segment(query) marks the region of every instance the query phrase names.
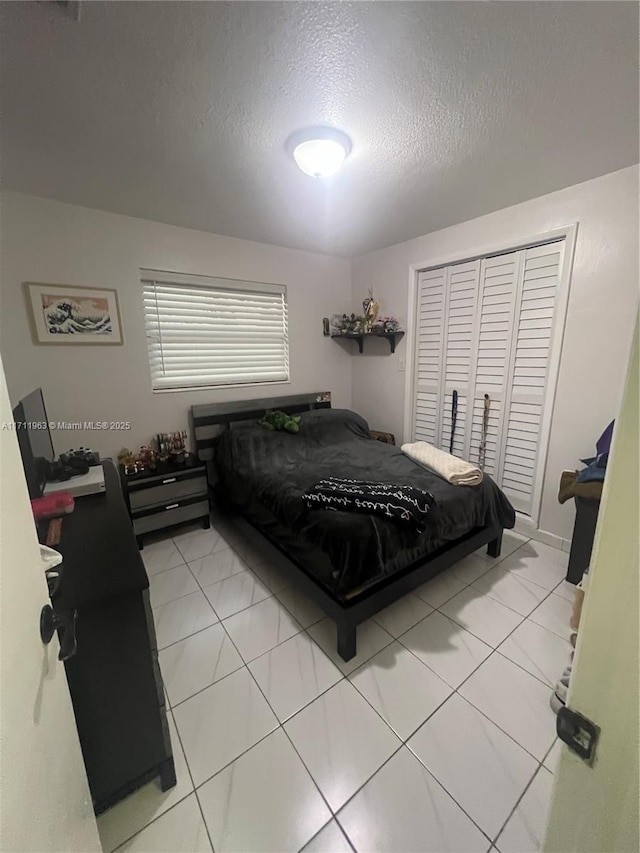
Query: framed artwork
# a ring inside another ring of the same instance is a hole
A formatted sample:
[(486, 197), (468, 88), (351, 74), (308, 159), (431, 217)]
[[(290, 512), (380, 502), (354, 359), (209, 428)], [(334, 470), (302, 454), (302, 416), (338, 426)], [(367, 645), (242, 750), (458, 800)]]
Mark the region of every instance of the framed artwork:
[(25, 297), (35, 343), (41, 344), (62, 345), (118, 345), (124, 343), (116, 289), (98, 289), (66, 285), (34, 283), (24, 283)]

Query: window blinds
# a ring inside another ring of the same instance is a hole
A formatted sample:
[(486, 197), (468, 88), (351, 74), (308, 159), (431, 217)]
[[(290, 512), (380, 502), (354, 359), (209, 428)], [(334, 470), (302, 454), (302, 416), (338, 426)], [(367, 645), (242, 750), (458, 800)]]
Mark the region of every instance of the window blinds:
[(286, 287), (278, 285), (142, 270), (144, 312), (153, 390), (160, 390), (256, 383), (280, 382), (289, 380), (289, 356)]

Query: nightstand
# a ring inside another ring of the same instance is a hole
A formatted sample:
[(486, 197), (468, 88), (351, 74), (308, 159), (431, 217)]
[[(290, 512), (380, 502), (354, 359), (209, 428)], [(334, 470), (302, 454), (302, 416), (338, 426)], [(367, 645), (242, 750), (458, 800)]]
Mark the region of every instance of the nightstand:
[(128, 476), (124, 474), (124, 466), (119, 466), (121, 482), (139, 549), (143, 549), (143, 535), (199, 519), (205, 529), (210, 527), (210, 521), (206, 467), (204, 463), (191, 455), (181, 466), (159, 465), (155, 471), (145, 471)]

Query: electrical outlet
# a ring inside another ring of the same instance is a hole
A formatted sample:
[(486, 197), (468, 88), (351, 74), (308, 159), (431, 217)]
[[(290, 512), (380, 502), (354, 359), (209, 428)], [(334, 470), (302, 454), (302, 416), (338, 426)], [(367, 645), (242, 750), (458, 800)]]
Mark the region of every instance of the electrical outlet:
[(406, 366), (406, 362), (404, 358), (399, 358), (398, 361), (398, 371), (401, 372), (405, 372)]

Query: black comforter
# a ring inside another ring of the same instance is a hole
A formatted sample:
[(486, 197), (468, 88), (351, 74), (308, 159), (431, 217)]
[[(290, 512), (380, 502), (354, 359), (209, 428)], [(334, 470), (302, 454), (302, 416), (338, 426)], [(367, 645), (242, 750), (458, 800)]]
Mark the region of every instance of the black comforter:
[[(320, 409), (303, 414), (298, 435), (267, 431), (256, 425), (244, 425), (225, 432), (218, 439), (215, 457), (221, 495), (274, 537), (332, 592), (342, 597), (402, 568), (478, 527), (513, 528), (516, 513), (505, 496), (487, 475), (478, 487), (455, 486), (409, 459), (396, 447), (370, 439), (367, 422), (357, 414), (346, 410)], [(320, 480), (333, 476), (413, 486), (430, 492), (436, 498), (424, 532), (418, 534), (409, 527), (382, 517), (306, 508), (301, 496)]]

